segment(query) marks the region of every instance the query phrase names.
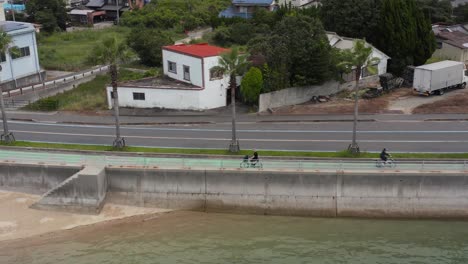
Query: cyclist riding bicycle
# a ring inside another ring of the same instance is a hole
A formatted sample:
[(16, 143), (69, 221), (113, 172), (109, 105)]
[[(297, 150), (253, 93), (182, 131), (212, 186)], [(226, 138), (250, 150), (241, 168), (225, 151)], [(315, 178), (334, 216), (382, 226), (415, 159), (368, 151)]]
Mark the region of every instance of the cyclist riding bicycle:
[(384, 162), (382, 163), (386, 164), (388, 160), (391, 156), (392, 155), (388, 154), (386, 148), (384, 148), (380, 154), (380, 159)]
[(258, 163), (259, 159), (258, 154), (255, 150), (253, 154), (254, 155), (250, 158), (250, 162), (252, 166), (254, 166)]

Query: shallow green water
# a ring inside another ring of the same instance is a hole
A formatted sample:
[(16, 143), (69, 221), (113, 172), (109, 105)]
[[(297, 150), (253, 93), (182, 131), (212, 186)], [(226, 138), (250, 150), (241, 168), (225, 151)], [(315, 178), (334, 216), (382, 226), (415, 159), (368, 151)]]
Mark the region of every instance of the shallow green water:
[(80, 230), (79, 234), (61, 234), (56, 238), (32, 243), (26, 239), (25, 245), (3, 246), (0, 250), (0, 263), (32, 263), (36, 264), (55, 263), (99, 264), (108, 263), (239, 263), (401, 263), (468, 263), (468, 222), (443, 221), (332, 219), (211, 214), (184, 212), (163, 215), (149, 220), (101, 228), (97, 230)]

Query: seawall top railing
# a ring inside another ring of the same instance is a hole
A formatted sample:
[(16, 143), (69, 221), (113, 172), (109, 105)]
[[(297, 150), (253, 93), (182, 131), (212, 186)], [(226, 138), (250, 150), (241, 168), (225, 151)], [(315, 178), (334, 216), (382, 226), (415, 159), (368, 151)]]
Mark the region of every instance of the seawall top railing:
[(464, 172), (468, 171), (468, 161), (427, 161), (423, 160), (419, 161), (398, 161), (394, 164), (388, 164), (388, 166), (383, 166), (379, 161), (373, 160), (263, 160), (255, 167), (251, 166), (243, 162), (242, 157), (238, 159), (184, 158), (175, 158), (131, 156), (94, 155), (48, 152), (21, 151), (5, 150), (0, 150), (0, 162), (24, 164), (37, 164), (60, 165), (76, 166), (93, 165), (102, 165), (116, 167), (153, 167), (173, 169), (231, 169), (254, 170), (305, 171), (340, 171), (344, 170), (349, 171), (378, 170), (382, 169), (400, 171), (447, 171)]

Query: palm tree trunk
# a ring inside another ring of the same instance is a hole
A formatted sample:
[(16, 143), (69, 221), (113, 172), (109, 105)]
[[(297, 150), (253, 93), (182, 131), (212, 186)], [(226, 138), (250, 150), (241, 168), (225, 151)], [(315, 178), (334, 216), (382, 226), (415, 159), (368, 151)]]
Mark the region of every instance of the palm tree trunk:
[(112, 145), (116, 148), (121, 148), (125, 147), (125, 142), (124, 138), (121, 137), (120, 129), (119, 108), (118, 92), (117, 85), (117, 67), (115, 64), (110, 66), (111, 81), (112, 85), (113, 95), (113, 104), (115, 121), (116, 131), (116, 137)]
[(0, 84), (0, 106), (2, 115), (3, 125), (3, 133), (1, 136), (1, 141), (5, 143), (12, 143), (16, 140), (15, 139), (12, 133), (9, 132), (8, 126), (7, 119), (4, 102), (3, 93), (3, 88)]
[(230, 77), (231, 93), (231, 100), (232, 120), (232, 140), (228, 150), (231, 152), (239, 152), (240, 148), (239, 143), (236, 136), (236, 102), (235, 98), (236, 92), (236, 79), (235, 75), (231, 75)]
[(359, 154), (360, 150), (357, 141), (357, 129), (358, 109), (358, 104), (359, 94), (358, 96), (359, 88), (359, 84), (361, 72), (359, 67), (357, 67), (356, 70), (356, 77), (355, 86), (354, 93), (355, 91), (354, 112), (353, 129), (352, 142), (350, 146), (348, 147), (348, 151), (352, 153), (353, 154)]

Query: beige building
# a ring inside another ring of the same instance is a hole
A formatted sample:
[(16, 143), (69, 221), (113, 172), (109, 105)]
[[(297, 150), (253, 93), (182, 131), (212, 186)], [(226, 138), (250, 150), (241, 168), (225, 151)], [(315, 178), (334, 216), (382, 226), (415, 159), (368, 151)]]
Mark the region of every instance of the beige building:
[(6, 21), (4, 6), (3, 5), (5, 1), (4, 0), (0, 0), (0, 21)]
[(433, 57), (463, 62), (466, 64), (468, 63), (468, 35), (464, 33), (457, 31), (449, 32), (443, 31), (445, 32), (439, 32), (436, 37), (437, 39), (437, 48), (433, 55)]

